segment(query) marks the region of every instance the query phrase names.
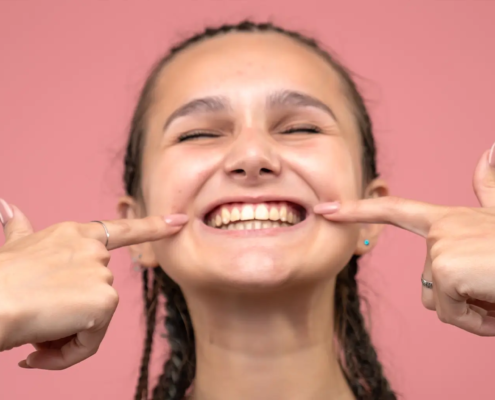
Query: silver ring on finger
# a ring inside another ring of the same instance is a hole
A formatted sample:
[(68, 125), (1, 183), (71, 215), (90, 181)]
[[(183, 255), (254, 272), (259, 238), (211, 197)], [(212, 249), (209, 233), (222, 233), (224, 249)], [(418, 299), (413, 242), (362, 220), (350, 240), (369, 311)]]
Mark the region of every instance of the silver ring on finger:
[(423, 274), (421, 277), (422, 286), (426, 288), (431, 289), (433, 288), (433, 282), (428, 281), (423, 278)]
[(96, 220), (90, 222), (95, 222), (100, 223), (103, 227), (105, 231), (106, 237), (106, 241), (105, 246), (108, 250), (108, 246), (110, 235), (108, 229), (105, 224), (102, 221)]

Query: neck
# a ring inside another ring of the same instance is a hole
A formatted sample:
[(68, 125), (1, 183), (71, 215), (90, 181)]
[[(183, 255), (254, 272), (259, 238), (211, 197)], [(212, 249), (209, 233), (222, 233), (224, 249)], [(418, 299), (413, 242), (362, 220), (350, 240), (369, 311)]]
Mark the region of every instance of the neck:
[(275, 399), (294, 400), (346, 400), (353, 399), (338, 362), (337, 352), (334, 340), (333, 303), (335, 281), (268, 294), (196, 293), (186, 297), (195, 329), (197, 364), (192, 400), (271, 400)]

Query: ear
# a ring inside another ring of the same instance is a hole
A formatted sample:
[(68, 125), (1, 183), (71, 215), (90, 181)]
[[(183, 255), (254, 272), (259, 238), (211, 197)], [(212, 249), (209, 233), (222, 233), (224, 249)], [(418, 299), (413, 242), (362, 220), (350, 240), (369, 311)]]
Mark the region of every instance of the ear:
[[(146, 242), (144, 243), (128, 246), (129, 251), (132, 258), (134, 260), (141, 266), (147, 268), (153, 268), (159, 265), (154, 253), (150, 242)], [(128, 219), (143, 218), (145, 215), (143, 208), (135, 199), (130, 196), (122, 196), (118, 202), (117, 211), (122, 219)]]
[[(380, 235), (384, 228), (384, 224), (361, 224), (358, 240), (355, 253), (357, 255), (363, 255), (369, 252), (376, 244)], [(366, 186), (363, 196), (364, 199), (369, 198), (374, 198), (386, 196), (389, 194), (389, 189), (387, 184), (382, 179), (375, 179)]]

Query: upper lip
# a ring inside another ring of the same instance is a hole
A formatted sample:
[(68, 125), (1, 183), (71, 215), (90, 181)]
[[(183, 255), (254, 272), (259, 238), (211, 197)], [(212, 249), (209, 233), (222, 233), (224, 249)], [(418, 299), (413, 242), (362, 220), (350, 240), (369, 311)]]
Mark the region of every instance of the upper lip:
[(235, 203), (243, 203), (254, 204), (268, 202), (289, 202), (304, 208), (306, 215), (310, 212), (311, 208), (309, 204), (300, 198), (287, 196), (260, 195), (256, 196), (244, 196), (224, 197), (216, 200), (212, 202), (205, 206), (200, 215), (200, 216), (203, 221), (208, 214), (218, 207), (224, 204)]

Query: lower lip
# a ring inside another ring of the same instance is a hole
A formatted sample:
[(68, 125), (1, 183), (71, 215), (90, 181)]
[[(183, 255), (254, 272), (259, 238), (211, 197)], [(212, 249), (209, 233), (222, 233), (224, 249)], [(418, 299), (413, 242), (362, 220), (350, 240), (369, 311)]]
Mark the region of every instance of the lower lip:
[(202, 220), (199, 220), (200, 223), (208, 232), (220, 235), (234, 237), (248, 237), (271, 236), (275, 236), (279, 234), (288, 233), (296, 231), (305, 226), (310, 218), (308, 214), (305, 219), (297, 224), (287, 227), (264, 228), (260, 229), (246, 229), (242, 230), (230, 229), (224, 229), (214, 228), (210, 226), (205, 224)]

